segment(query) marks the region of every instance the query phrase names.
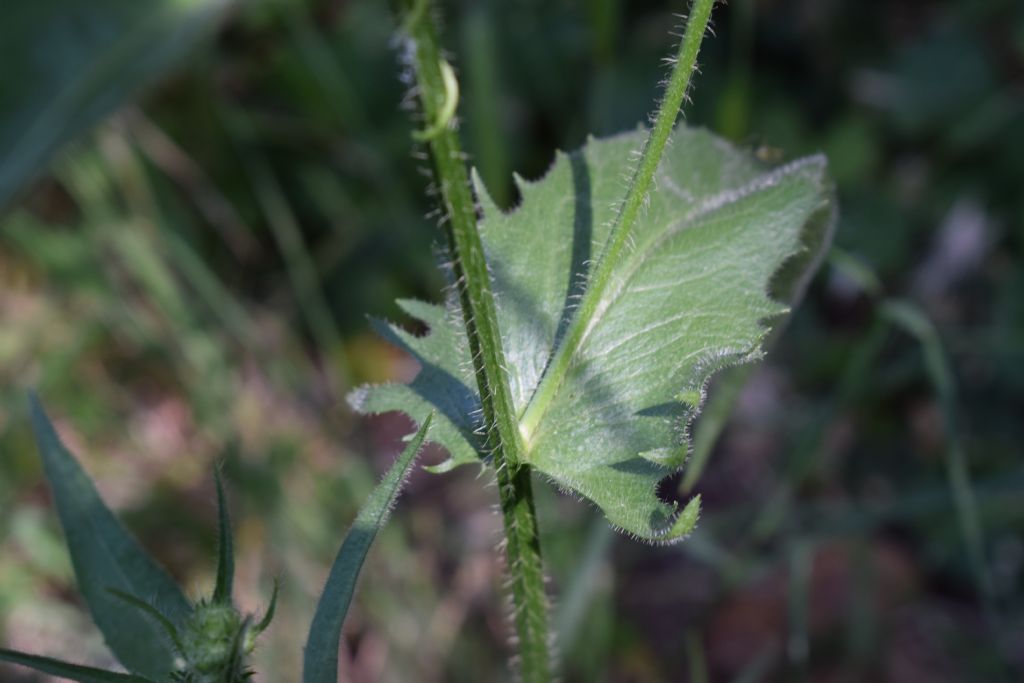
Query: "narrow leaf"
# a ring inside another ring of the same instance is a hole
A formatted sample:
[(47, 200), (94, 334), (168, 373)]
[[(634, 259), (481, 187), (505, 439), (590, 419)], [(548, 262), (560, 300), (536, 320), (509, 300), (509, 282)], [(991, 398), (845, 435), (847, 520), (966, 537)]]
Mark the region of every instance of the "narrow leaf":
[(942, 341), (934, 324), (920, 308), (906, 301), (894, 300), (882, 304), (881, 317), (915, 338), (919, 344), (924, 357), (926, 373), (932, 384), (942, 410), (947, 442), (945, 459), (947, 478), (962, 538), (978, 592), (982, 597), (985, 610), (993, 624), (997, 623), (996, 596), (993, 589), (991, 569), (985, 555), (985, 544), (978, 504), (960, 434), (954, 374), (942, 345)]
[(229, 515), (223, 484), (219, 469), (214, 468), (218, 508), (218, 561), (216, 585), (213, 597), (214, 602), (226, 604), (230, 604), (232, 600), (234, 568), (233, 541)]
[(108, 671), (101, 669), (74, 664), (47, 657), (33, 655), (5, 649), (0, 649), (0, 660), (28, 667), (40, 672), (60, 677), (81, 683), (153, 683), (150, 679), (139, 676)]
[(127, 669), (157, 680), (167, 677), (173, 666), (173, 647), (158, 624), (137, 610), (126, 609), (124, 603), (109, 592), (108, 587), (136, 596), (143, 596), (179, 628), (191, 611), (191, 606), (173, 581), (128, 533), (100, 498), (91, 480), (63, 445), (36, 397), (31, 394), (30, 399), (33, 427), (59, 516), (64, 529), (79, 589), (110, 649)]
[(353, 595), (360, 570), (375, 536), (383, 526), (430, 428), (432, 416), (428, 415), (415, 435), (362, 507), (344, 541), (332, 567), (313, 619), (304, 653), (303, 683), (336, 683), (338, 679), (338, 651), (342, 626)]

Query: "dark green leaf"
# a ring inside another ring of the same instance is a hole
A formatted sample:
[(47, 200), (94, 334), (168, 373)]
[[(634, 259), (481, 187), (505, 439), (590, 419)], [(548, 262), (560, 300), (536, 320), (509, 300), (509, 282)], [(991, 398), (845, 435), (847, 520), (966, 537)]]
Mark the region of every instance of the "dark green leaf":
[(173, 667), (173, 647), (160, 626), (138, 610), (130, 609), (109, 591), (108, 587), (135, 596), (142, 596), (179, 628), (191, 611), (190, 604), (172, 580), (128, 533), (100, 498), (91, 480), (63, 445), (34, 394), (30, 398), (33, 427), (68, 545), (79, 588), (109, 647), (125, 667), (134, 672), (159, 680), (167, 676)]
[(338, 649), (342, 626), (353, 595), (360, 570), (375, 536), (383, 526), (430, 427), (432, 416), (427, 414), (420, 428), (364, 504), (344, 541), (332, 567), (313, 619), (304, 653), (303, 683), (337, 683)]
[(73, 664), (50, 658), (23, 653), (4, 649), (0, 649), (0, 660), (6, 661), (28, 667), (43, 673), (50, 674), (81, 683), (153, 683), (149, 679), (134, 675), (112, 672), (96, 668)]
[(0, 43), (5, 47), (0, 67), (0, 208), (33, 176), (41, 171), (58, 147), (90, 128), (144, 85), (157, 79), (194, 46), (197, 40), (216, 25), (216, 17), (229, 4), (228, 0), (47, 0), (43, 2), (8, 2), (0, 28)]

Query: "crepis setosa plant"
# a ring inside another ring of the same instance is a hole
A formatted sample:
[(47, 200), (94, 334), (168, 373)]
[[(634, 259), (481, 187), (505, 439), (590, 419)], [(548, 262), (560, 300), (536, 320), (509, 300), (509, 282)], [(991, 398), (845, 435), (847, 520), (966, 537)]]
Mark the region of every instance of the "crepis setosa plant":
[(699, 495), (682, 506), (662, 500), (657, 488), (684, 465), (689, 452), (689, 431), (714, 373), (762, 357), (765, 340), (799, 298), (830, 242), (835, 211), (826, 161), (820, 154), (776, 167), (706, 131), (676, 125), (715, 0), (694, 0), (652, 127), (602, 140), (590, 138), (580, 151), (558, 155), (546, 176), (535, 183), (517, 180), (522, 202), (508, 214), (495, 205), (478, 177), (469, 177), (456, 128), (458, 83), (441, 50), (429, 0), (402, 0), (405, 56), (425, 126), (414, 136), (428, 148), (441, 207), (452, 286), (444, 305), (402, 300), (400, 307), (429, 328), (428, 334), (416, 337), (396, 326), (378, 325), (382, 335), (420, 361), (421, 371), (410, 383), (364, 386), (349, 396), (352, 407), (367, 414), (401, 410), (419, 424), (428, 414), (437, 416), (431, 435), (451, 456), (436, 470), (482, 462), (493, 466), (503, 519), (520, 677), (529, 681), (550, 681), (551, 652), (539, 534), (532, 493), (533, 473), (598, 506), (612, 525), (634, 537), (658, 544), (678, 541), (692, 533), (699, 515)]
[[(442, 56), (428, 0), (401, 0), (405, 51), (427, 126), (414, 136), (430, 149), (442, 204), (454, 287), (444, 306), (402, 301), (405, 311), (428, 325), (430, 334), (419, 338), (383, 324), (380, 332), (420, 360), (421, 372), (409, 385), (363, 386), (350, 399), (360, 412), (403, 411), (422, 426), (367, 503), (339, 552), (314, 618), (305, 653), (303, 683), (336, 683), (338, 637), (362, 561), (427, 434), (451, 455), (437, 470), (480, 461), (493, 465), (498, 482), (521, 676), (530, 682), (551, 680), (546, 595), (531, 480), (534, 472), (597, 505), (614, 526), (648, 542), (672, 542), (689, 535), (698, 520), (699, 497), (680, 508), (658, 498), (657, 486), (684, 465), (689, 449), (688, 428), (703, 404), (706, 384), (716, 371), (761, 357), (766, 336), (795, 303), (829, 243), (835, 211), (825, 160), (818, 155), (775, 167), (705, 131), (675, 125), (715, 0), (695, 0), (652, 128), (588, 143), (581, 150), (558, 156), (550, 172), (537, 183), (520, 182), (521, 205), (511, 214), (498, 210), (477, 178), (471, 183), (454, 125), (459, 90), (453, 69)], [(36, 428), (83, 594), (112, 650), (133, 675), (86, 670), (23, 654), (0, 650), (0, 657), (81, 681), (191, 680), (233, 683), (260, 627), (217, 598), (192, 606), (117, 524), (79, 468), (63, 449), (39, 408), (34, 410)], [(98, 532), (109, 542), (97, 557), (90, 544)], [(219, 645), (203, 652), (194, 647), (199, 641)]]

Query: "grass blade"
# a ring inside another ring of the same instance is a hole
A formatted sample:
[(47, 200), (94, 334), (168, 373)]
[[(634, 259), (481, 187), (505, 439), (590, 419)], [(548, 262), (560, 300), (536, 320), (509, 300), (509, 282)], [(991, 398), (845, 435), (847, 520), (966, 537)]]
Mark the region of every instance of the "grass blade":
[(881, 316), (911, 336), (919, 343), (924, 358), (925, 370), (932, 384), (942, 412), (947, 441), (945, 460), (948, 481), (955, 512), (980, 600), (992, 628), (998, 632), (999, 619), (991, 572), (985, 553), (984, 536), (979, 512), (959, 429), (956, 389), (953, 371), (946, 357), (938, 331), (924, 312), (909, 302), (890, 299), (882, 306)]
[(215, 603), (230, 604), (232, 599), (234, 567), (233, 541), (229, 515), (221, 476), (219, 470), (215, 468), (215, 475), (218, 509), (218, 561), (216, 585), (213, 597)]
[(365, 503), (345, 539), (332, 567), (313, 619), (304, 653), (303, 683), (337, 683), (338, 649), (342, 626), (354, 592), (359, 572), (374, 538), (384, 524), (429, 429), (432, 417), (429, 416)]
[(614, 540), (615, 532), (602, 518), (597, 518), (592, 524), (587, 540), (576, 568), (558, 605), (554, 621), (554, 632), (558, 637), (559, 650), (563, 656), (571, 650), (577, 640), (594, 597), (602, 588), (602, 575), (607, 569), (609, 561), (609, 553)]
[(149, 679), (134, 675), (114, 672), (65, 662), (47, 657), (33, 655), (5, 649), (0, 649), (0, 661), (5, 661), (34, 669), (40, 672), (57, 676), (81, 683), (152, 683)]
[(143, 596), (179, 627), (191, 611), (191, 606), (175, 583), (128, 533), (100, 498), (91, 480), (63, 445), (37, 398), (30, 395), (33, 428), (66, 538), (79, 588), (108, 646), (127, 669), (154, 679), (161, 679), (173, 669), (173, 647), (159, 626), (143, 613), (127, 608), (122, 601), (107, 591), (109, 587), (131, 595)]

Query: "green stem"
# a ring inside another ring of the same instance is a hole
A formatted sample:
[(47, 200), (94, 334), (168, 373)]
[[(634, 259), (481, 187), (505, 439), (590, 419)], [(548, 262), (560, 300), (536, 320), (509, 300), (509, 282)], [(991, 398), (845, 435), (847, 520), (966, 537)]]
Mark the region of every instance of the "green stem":
[(657, 168), (688, 90), (700, 45), (707, 27), (715, 0), (694, 0), (684, 36), (680, 44), (671, 76), (651, 130), (643, 148), (641, 159), (635, 168), (625, 198), (619, 206), (615, 222), (603, 252), (589, 280), (588, 285), (566, 333), (556, 351), (520, 422), (521, 436), (528, 450), (530, 440), (563, 380), (575, 353), (581, 344), (612, 280), (612, 270), (619, 265), (635, 225), (644, 210)]
[(506, 540), (506, 554), (514, 605), (513, 616), (518, 638), (520, 676), (526, 681), (550, 681), (548, 638), (548, 610), (529, 466), (523, 460), (523, 446), (507, 377), (503, 349), (488, 269), (476, 221), (476, 207), (458, 138), (451, 126), (458, 90), (451, 67), (442, 58), (428, 0), (403, 0), (402, 7), (410, 42), (408, 46), (426, 125), (418, 137), (429, 145), (446, 216), (445, 230), (453, 260), (453, 266), (485, 419), (487, 446), (497, 473)]

